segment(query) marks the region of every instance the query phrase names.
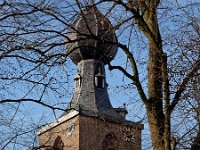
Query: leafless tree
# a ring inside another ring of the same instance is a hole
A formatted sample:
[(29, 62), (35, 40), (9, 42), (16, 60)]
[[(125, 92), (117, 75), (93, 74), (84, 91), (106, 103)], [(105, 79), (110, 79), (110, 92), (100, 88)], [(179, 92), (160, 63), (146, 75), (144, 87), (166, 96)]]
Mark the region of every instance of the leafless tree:
[[(112, 43), (118, 45), (120, 54), (125, 63), (117, 64), (108, 64), (110, 70), (119, 70), (128, 79), (126, 79), (131, 85), (126, 88), (130, 91), (137, 92), (140, 98), (140, 102), (147, 115), (147, 122), (149, 126), (152, 147), (156, 150), (185, 149), (192, 149), (199, 144), (199, 98), (195, 96), (199, 87), (199, 72), (200, 66), (199, 41), (200, 37), (199, 22), (199, 5), (198, 1), (186, 1), (182, 4), (181, 1), (137, 0), (105, 0), (92, 2), (90, 7), (96, 6), (102, 13), (110, 19), (113, 25), (119, 39), (117, 43)], [(34, 113), (40, 113), (41, 109), (46, 111), (51, 109), (56, 118), (57, 111), (64, 111), (67, 103), (65, 99), (71, 94), (71, 65), (68, 59), (69, 53), (64, 46), (69, 43), (75, 42), (67, 36), (76, 15), (84, 10), (89, 2), (85, 0), (81, 1), (75, 0), (55, 0), (57, 1), (45, 0), (36, 1), (26, 0), (19, 1), (11, 0), (5, 0), (0, 3), (0, 59), (1, 63), (0, 82), (0, 108), (1, 126), (0, 130), (2, 135), (0, 141), (3, 149), (11, 149), (10, 144), (14, 150), (17, 146), (34, 147), (36, 139), (33, 135), (35, 129), (49, 121), (45, 119), (47, 115), (40, 115), (37, 121), (29, 116), (31, 104), (36, 105), (42, 108)], [(84, 35), (84, 37), (89, 36), (101, 41), (93, 35)], [(189, 124), (194, 121), (193, 125)]]

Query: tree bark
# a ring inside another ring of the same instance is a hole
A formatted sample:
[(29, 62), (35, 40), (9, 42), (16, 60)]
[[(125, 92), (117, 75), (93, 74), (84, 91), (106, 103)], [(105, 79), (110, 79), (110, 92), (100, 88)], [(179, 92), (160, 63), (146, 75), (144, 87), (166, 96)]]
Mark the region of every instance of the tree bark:
[(164, 121), (165, 117), (163, 111), (162, 91), (162, 83), (161, 64), (161, 59), (156, 49), (157, 49), (151, 42), (150, 45), (149, 55), (148, 74), (148, 91), (149, 103), (147, 109), (147, 113), (149, 124), (151, 137), (154, 150), (164, 150)]
[[(144, 34), (148, 40), (149, 44), (149, 50), (148, 73), (148, 103), (145, 104), (147, 112), (148, 119), (152, 143), (154, 150), (171, 150), (170, 135), (170, 126), (169, 95), (168, 73), (167, 70), (167, 62), (165, 62), (165, 56), (163, 56), (162, 45), (162, 40), (160, 34), (157, 17), (157, 7), (160, 1), (137, 1), (137, 3), (129, 1), (129, 6), (131, 7), (131, 11), (135, 17), (135, 21), (139, 28)], [(163, 107), (163, 99), (165, 102), (165, 113)]]
[(153, 148), (155, 150), (164, 150), (164, 144), (163, 135), (164, 125), (163, 127), (164, 123), (163, 117), (164, 115), (158, 111), (160, 110), (158, 109), (150, 104), (149, 105), (148, 107), (147, 105), (147, 113), (149, 124), (150, 132)]
[(149, 124), (151, 135), (152, 143), (154, 150), (165, 150), (165, 142), (166, 142), (164, 137), (165, 123), (165, 116), (163, 110), (163, 78), (162, 69), (163, 65), (162, 46), (162, 41), (160, 35), (157, 18), (156, 11), (156, 9), (157, 5), (149, 5), (149, 12), (144, 14), (144, 19), (149, 28), (151, 33), (154, 36), (150, 36), (153, 38), (149, 38), (149, 53), (148, 74), (148, 96), (149, 98), (150, 108), (147, 109), (147, 112)]
[(162, 59), (163, 59), (162, 64), (162, 68), (163, 84), (163, 99), (165, 104), (164, 105), (165, 118), (164, 127), (164, 142), (165, 150), (171, 150), (171, 121), (170, 104), (170, 96), (169, 79), (168, 75), (167, 60), (167, 55), (165, 54), (163, 54)]

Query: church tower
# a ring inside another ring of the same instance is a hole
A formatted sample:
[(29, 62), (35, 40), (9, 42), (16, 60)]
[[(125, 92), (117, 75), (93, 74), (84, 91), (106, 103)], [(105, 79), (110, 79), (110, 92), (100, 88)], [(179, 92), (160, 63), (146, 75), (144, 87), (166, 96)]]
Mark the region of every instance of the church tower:
[(104, 15), (100, 13), (96, 7), (92, 6), (88, 6), (85, 10), (81, 12), (72, 26), (72, 28), (66, 36), (66, 42), (71, 43), (66, 45), (71, 59), (77, 66), (77, 72), (74, 79), (75, 81), (75, 87), (72, 99), (68, 105), (66, 111), (61, 115), (59, 119), (54, 122), (39, 129), (38, 133), (41, 150), (141, 150), (141, 131), (143, 128), (142, 124), (126, 120), (126, 116), (127, 112), (126, 108), (113, 108), (108, 95), (105, 70), (104, 66), (111, 61), (115, 57), (117, 50), (117, 38), (110, 22)]

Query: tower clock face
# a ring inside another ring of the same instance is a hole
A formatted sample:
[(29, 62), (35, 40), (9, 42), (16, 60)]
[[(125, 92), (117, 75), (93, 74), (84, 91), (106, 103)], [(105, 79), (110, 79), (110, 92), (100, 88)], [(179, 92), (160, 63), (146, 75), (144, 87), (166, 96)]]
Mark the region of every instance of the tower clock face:
[(67, 138), (68, 137), (70, 137), (73, 133), (75, 129), (75, 124), (76, 123), (73, 122), (69, 123), (69, 124), (66, 129)]
[(135, 130), (137, 130), (133, 127), (129, 126), (125, 126), (123, 129), (124, 141), (129, 142), (136, 143), (136, 135)]

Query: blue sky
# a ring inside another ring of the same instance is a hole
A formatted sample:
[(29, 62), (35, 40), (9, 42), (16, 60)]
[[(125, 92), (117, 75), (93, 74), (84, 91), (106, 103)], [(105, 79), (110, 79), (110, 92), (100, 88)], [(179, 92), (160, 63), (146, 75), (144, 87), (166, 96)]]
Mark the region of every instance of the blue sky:
[[(129, 79), (127, 79), (120, 71), (109, 71), (106, 65), (106, 73), (108, 85), (108, 90), (111, 102), (114, 107), (121, 107), (126, 102), (129, 113), (127, 118), (134, 121), (138, 121), (146, 117), (144, 107), (140, 100), (136, 90)], [(62, 65), (55, 66), (47, 75), (43, 83), (47, 83), (51, 81), (51, 86), (55, 90), (47, 89), (44, 96), (43, 94), (43, 100), (50, 104), (64, 108), (71, 99), (73, 92), (74, 83), (73, 79), (76, 72), (76, 66), (69, 60)], [(19, 124), (24, 130), (35, 125), (48, 123), (53, 121), (56, 119), (52, 110), (37, 104), (30, 102), (26, 103), (22, 103), (19, 105), (15, 104), (12, 106), (5, 106), (1, 105), (2, 110), (9, 107), (10, 109), (4, 112), (8, 119), (8, 120), (14, 116), (14, 121), (20, 121)], [(146, 74), (148, 55), (148, 45), (146, 40), (142, 34), (138, 30), (135, 26), (130, 26), (132, 20), (124, 25), (128, 29), (124, 30), (120, 29), (116, 31), (119, 42), (127, 45), (133, 53), (138, 64), (140, 75), (140, 79), (142, 82), (145, 92), (147, 92), (147, 87)], [(5, 99), (24, 98), (33, 98), (38, 99), (41, 95), (42, 90), (45, 88), (39, 85), (33, 88), (33, 83), (25, 84), (24, 80), (15, 82), (11, 81), (4, 82), (0, 81), (0, 85), (1, 89), (0, 96)], [(159, 18), (162, 36), (166, 37), (169, 33), (169, 37), (173, 32), (171, 31), (178, 29), (179, 27), (180, 16), (177, 16), (182, 13), (178, 12), (173, 6), (174, 1), (163, 1), (161, 7), (164, 6), (164, 8), (159, 10), (160, 15)], [(8, 59), (4, 60), (1, 60), (2, 65), (0, 67), (3, 76), (14, 76), (19, 75), (28, 70), (33, 66), (25, 61), (20, 61), (16, 59)], [(75, 14), (72, 7), (66, 8), (71, 1), (59, 1), (61, 3), (54, 3), (60, 7), (68, 9), (58, 10), (63, 14), (69, 15), (61, 18), (70, 23)], [(130, 15), (129, 13), (122, 11), (120, 7), (116, 7), (108, 16), (114, 26), (122, 19)], [(55, 38), (53, 33), (42, 33), (34, 36), (34, 34), (22, 37), (25, 39), (30, 39), (30, 42), (42, 41), (43, 37), (49, 36), (54, 37), (47, 41), (49, 43), (56, 41), (62, 41), (63, 37)], [(131, 72), (129, 64), (121, 49), (119, 49), (115, 58), (111, 64), (125, 67), (130, 72)], [(25, 76), (27, 79), (40, 80), (48, 69), (48, 64), (43, 66), (31, 74)], [(45, 24), (51, 29), (59, 31), (66, 32), (66, 26), (63, 24), (54, 20), (50, 20)], [(57, 52), (65, 53), (65, 46), (60, 46), (53, 49), (48, 53), (59, 53)], [(144, 121), (145, 125), (144, 136), (144, 142), (149, 141), (148, 132), (148, 126), (145, 119)], [(165, 43), (164, 41), (164, 51), (168, 53), (172, 47), (167, 38)], [(105, 14), (107, 10), (108, 4), (104, 5), (100, 5), (98, 8)], [(22, 53), (21, 55), (27, 55), (27, 57), (37, 57), (37, 54), (31, 55), (31, 53)], [(179, 0), (179, 5), (184, 6), (188, 1), (183, 1)], [(57, 118), (62, 112), (56, 110)], [(165, 12), (165, 8), (171, 8), (170, 12)], [(39, 18), (41, 19), (53, 19), (50, 17), (44, 18)], [(21, 111), (13, 111), (12, 107), (15, 110), (19, 109)], [(170, 18), (175, 18), (175, 20), (170, 20)], [(71, 13), (66, 12), (70, 9)], [(25, 123), (21, 124), (23, 119)], [(17, 128), (10, 126), (15, 130)], [(5, 130), (2, 127), (0, 131)], [(37, 29), (42, 29), (42, 26)], [(35, 75), (39, 73), (42, 75)], [(77, 6), (73, 7), (77, 9)], [(21, 62), (24, 65), (20, 65)]]

